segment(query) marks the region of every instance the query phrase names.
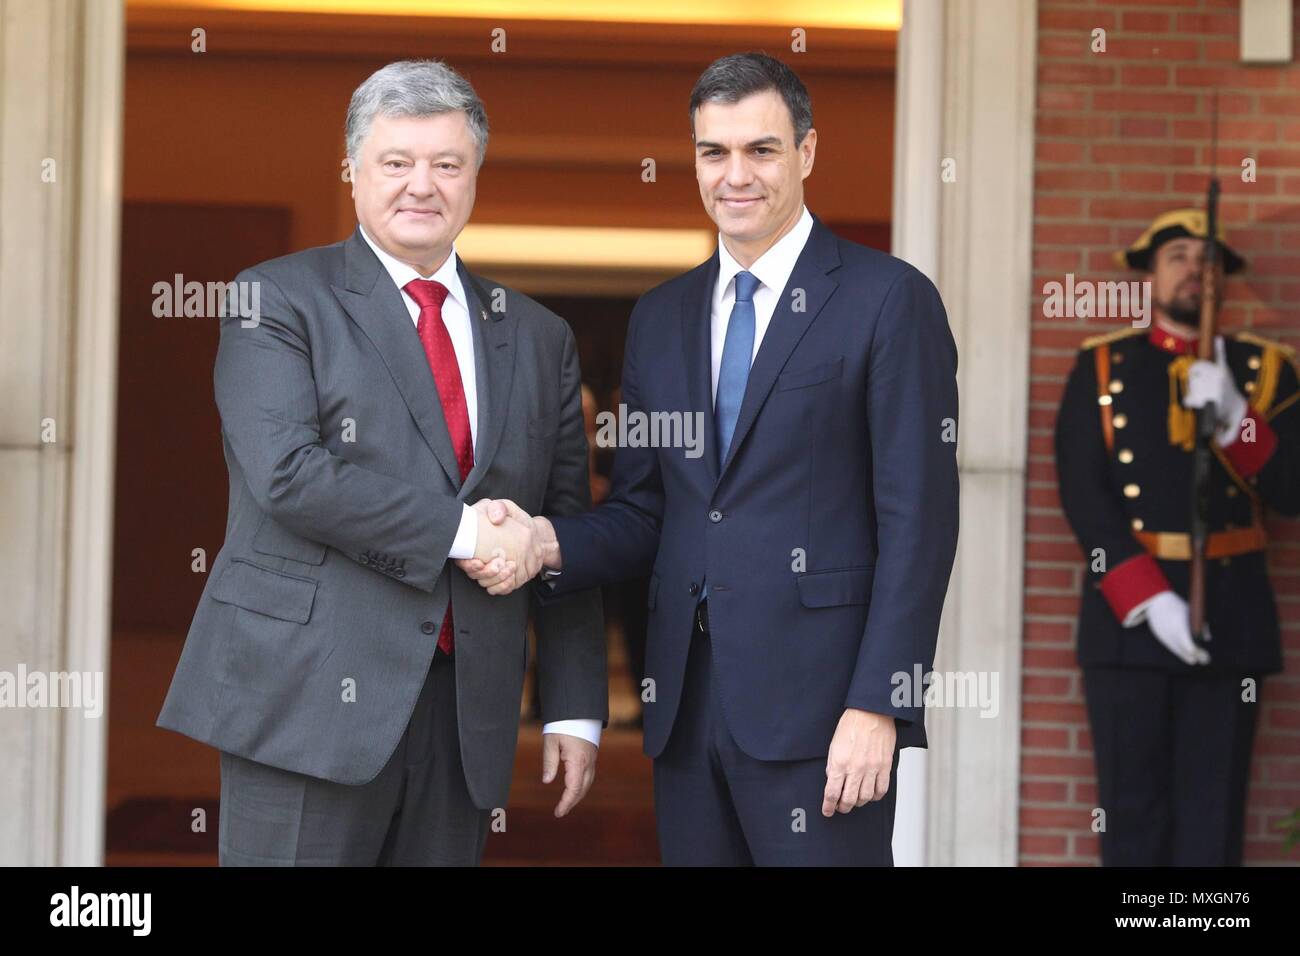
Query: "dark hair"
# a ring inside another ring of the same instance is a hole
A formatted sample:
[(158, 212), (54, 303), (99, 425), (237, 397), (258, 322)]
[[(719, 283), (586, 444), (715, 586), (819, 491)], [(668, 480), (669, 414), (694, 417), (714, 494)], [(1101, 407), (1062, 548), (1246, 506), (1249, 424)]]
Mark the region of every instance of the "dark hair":
[(702, 105), (709, 102), (733, 104), (750, 95), (769, 90), (776, 90), (785, 102), (793, 121), (795, 146), (799, 145), (812, 125), (812, 111), (810, 97), (804, 84), (790, 68), (778, 60), (762, 52), (748, 52), (721, 57), (710, 64), (697, 80), (690, 97), (689, 114), (693, 133), (696, 110)]

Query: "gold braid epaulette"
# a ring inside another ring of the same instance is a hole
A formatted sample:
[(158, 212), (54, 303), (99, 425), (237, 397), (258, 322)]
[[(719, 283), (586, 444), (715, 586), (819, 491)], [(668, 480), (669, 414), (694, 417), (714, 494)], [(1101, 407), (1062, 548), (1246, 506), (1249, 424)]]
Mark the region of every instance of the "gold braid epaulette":
[(1270, 418), (1283, 408), (1293, 403), (1300, 396), (1300, 392), (1293, 394), (1278, 406), (1274, 405), (1283, 360), (1290, 362), (1300, 380), (1300, 363), (1297, 359), (1297, 352), (1294, 347), (1267, 339), (1247, 331), (1240, 331), (1233, 334), (1233, 338), (1260, 348), (1261, 352), (1259, 372), (1250, 399), (1252, 405), (1259, 411)]
[(1148, 330), (1144, 328), (1123, 328), (1085, 338), (1081, 344), (1081, 348), (1090, 349), (1100, 345), (1141, 334), (1145, 334)]

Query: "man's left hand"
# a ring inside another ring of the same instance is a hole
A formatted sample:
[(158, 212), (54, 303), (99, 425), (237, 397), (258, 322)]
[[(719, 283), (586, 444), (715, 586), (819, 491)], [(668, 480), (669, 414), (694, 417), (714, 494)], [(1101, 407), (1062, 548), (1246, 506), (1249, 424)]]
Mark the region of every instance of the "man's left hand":
[(1196, 360), (1189, 369), (1187, 390), (1183, 400), (1184, 407), (1199, 409), (1208, 402), (1214, 402), (1217, 421), (1217, 442), (1222, 447), (1232, 443), (1236, 438), (1242, 421), (1248, 410), (1248, 402), (1237, 388), (1233, 375), (1226, 362), (1224, 342), (1222, 336), (1215, 336), (1215, 361)]
[(841, 717), (831, 743), (826, 770), (827, 779), (822, 808), (823, 817), (831, 817), (836, 811), (846, 813), (869, 802), (883, 798), (888, 791), (896, 738), (895, 718), (849, 707)]
[(598, 749), (596, 745), (582, 738), (565, 734), (554, 733), (543, 735), (542, 761), (543, 767), (542, 783), (549, 784), (555, 779), (560, 763), (564, 765), (564, 790), (555, 810), (555, 817), (563, 817), (585, 797), (594, 780)]

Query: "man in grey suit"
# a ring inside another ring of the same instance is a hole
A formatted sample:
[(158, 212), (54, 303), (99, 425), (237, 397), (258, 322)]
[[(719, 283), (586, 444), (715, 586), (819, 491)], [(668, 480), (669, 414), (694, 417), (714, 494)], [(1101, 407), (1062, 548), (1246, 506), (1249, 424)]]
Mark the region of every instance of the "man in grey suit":
[[(359, 226), (346, 241), (262, 263), (240, 274), (236, 283), (255, 283), (257, 309), (228, 309), (222, 321), (214, 381), (230, 481), (227, 534), (205, 588), (158, 722), (221, 750), (221, 864), (475, 864), (481, 858), (493, 809), (505, 806), (511, 779), (527, 653), (528, 588), (505, 599), (489, 597), (452, 563), (473, 557), (518, 569), (521, 583), (540, 569), (541, 548), (528, 520), (487, 521), (485, 499), (508, 498), (530, 513), (579, 514), (590, 504), (578, 361), (573, 333), (561, 319), (527, 297), (472, 275), (456, 255), (453, 243), (470, 216), (489, 131), (483, 106), (467, 81), (437, 61), (405, 61), (384, 66), (355, 90), (346, 118), (347, 156)], [(565, 789), (555, 813), (566, 814), (590, 788), (607, 703), (605, 647), (599, 593), (587, 591), (536, 611), (545, 782), (564, 765)]]

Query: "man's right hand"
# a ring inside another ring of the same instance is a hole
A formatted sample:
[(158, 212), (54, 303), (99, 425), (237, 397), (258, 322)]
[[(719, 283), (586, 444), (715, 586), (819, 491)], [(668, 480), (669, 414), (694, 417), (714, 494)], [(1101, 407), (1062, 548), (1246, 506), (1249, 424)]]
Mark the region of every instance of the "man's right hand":
[[(533, 519), (509, 500), (493, 501), (484, 499), (473, 506), (479, 515), (475, 555), (473, 559), (459, 561), (458, 565), (469, 574), (470, 566), (477, 568), (479, 573), (470, 575), (482, 583), (481, 576), (490, 575), (493, 586), (489, 593), (505, 594), (524, 584), (541, 570), (543, 555), (542, 545), (536, 534)], [(493, 568), (496, 561), (504, 561), (504, 567), (496, 563), (498, 570), (494, 572)]]
[[(542, 566), (557, 570), (562, 566), (558, 542), (550, 522), (542, 516), (531, 516), (509, 499), (482, 499), (473, 506), (480, 513), (479, 544), (475, 558), (457, 561), (458, 566), (492, 595), (508, 594), (524, 584), (539, 572)], [(529, 526), (533, 533), (533, 549), (530, 553), (536, 560), (519, 567), (517, 561), (506, 560), (503, 567), (500, 560), (502, 553), (494, 554), (494, 546), (484, 544), (484, 524), (494, 528), (509, 527), (512, 523)]]
[[(1189, 665), (1208, 664), (1211, 657), (1206, 650), (1196, 645), (1191, 634), (1188, 603), (1173, 591), (1163, 591), (1152, 598), (1146, 612), (1148, 625), (1155, 636), (1169, 651)], [(1205, 632), (1209, 638), (1209, 630), (1207, 624)]]

